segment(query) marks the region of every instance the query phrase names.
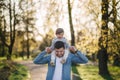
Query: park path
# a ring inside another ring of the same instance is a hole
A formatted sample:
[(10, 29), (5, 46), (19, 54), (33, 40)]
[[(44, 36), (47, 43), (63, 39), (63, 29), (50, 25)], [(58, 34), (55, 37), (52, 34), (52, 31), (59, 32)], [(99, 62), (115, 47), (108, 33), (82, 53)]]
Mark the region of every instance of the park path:
[[(20, 61), (19, 63), (25, 66), (27, 66), (27, 67), (29, 71), (28, 79), (26, 80), (46, 80), (47, 66), (48, 65), (37, 65), (32, 62), (34, 61)], [(79, 80), (79, 79), (77, 74), (73, 74), (72, 72), (72, 80)]]
[(29, 71), (28, 80), (45, 80), (47, 71), (47, 65), (37, 65), (32, 62), (34, 61), (22, 61), (18, 63), (25, 65), (26, 67), (27, 65), (27, 67)]

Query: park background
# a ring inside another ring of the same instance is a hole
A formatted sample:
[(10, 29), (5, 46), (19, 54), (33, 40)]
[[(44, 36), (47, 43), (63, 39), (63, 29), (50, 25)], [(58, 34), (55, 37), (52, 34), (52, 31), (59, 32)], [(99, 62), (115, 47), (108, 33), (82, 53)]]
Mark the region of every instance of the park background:
[(72, 68), (72, 72), (76, 74), (78, 78), (76, 79), (81, 80), (120, 80), (120, 76), (119, 78), (120, 72), (120, 0), (0, 0), (0, 80), (27, 80), (28, 74), (31, 75), (27, 65), (23, 64), (20, 64), (25, 61), (28, 62), (33, 60), (39, 53), (45, 49), (45, 47), (50, 46), (52, 40), (55, 36), (55, 30), (59, 27), (63, 28), (65, 32), (65, 35), (64, 35), (67, 39), (70, 45), (75, 46), (80, 50), (87, 56), (89, 60), (88, 64), (84, 65), (73, 64)]

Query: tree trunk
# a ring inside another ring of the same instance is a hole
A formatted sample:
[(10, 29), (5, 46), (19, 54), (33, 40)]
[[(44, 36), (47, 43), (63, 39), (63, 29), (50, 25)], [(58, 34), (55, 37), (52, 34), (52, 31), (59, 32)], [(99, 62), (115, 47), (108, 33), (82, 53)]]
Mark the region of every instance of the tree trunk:
[(2, 46), (2, 51), (1, 56), (4, 57), (5, 55), (5, 47), (3, 43)]
[(99, 50), (98, 53), (99, 65), (99, 74), (102, 75), (106, 75), (107, 74), (108, 76), (109, 73), (107, 65), (108, 55), (107, 54), (107, 50), (104, 48), (103, 48)]
[(101, 36), (99, 40), (99, 44), (100, 50), (98, 52), (99, 68), (99, 74), (102, 75), (109, 75), (108, 66), (107, 67), (108, 56), (107, 52), (108, 40), (108, 0), (102, 0), (102, 10), (101, 8), (102, 16), (102, 21), (101, 32)]
[(8, 53), (9, 51), (9, 55), (7, 57), (8, 60), (11, 60), (12, 52), (13, 47), (15, 40), (15, 24), (16, 26), (15, 19), (16, 21), (15, 14), (15, 4), (14, 2), (13, 11), (13, 17), (14, 15), (13, 20), (14, 18), (13, 22), (13, 26), (12, 23), (12, 13), (11, 0), (10, 1), (9, 7), (9, 11), (10, 25), (10, 44), (8, 48), (9, 49)]
[(8, 52), (9, 54), (7, 56), (7, 60), (11, 60), (12, 50), (12, 46), (9, 46), (8, 50), (9, 48)]
[[(8, 51), (9, 54), (7, 56), (7, 60), (11, 60), (12, 52), (13, 47), (15, 40), (15, 28), (16, 22), (15, 24), (16, 19), (15, 12), (15, 2), (13, 8), (13, 13), (12, 12), (11, 1), (12, 0), (8, 0), (10, 1), (9, 8), (9, 13), (10, 23), (9, 21), (10, 27), (10, 45), (8, 47), (9, 50)], [(13, 25), (12, 22), (12, 13), (13, 15), (14, 17), (13, 16), (14, 21), (13, 19)]]
[(27, 58), (29, 59), (30, 54), (29, 47), (29, 39), (28, 30), (28, 26), (27, 28)]
[(7, 60), (11, 60), (11, 56), (12, 52), (11, 53), (12, 49), (11, 51), (12, 47), (11, 49), (12, 45), (11, 47), (12, 37), (13, 33), (11, 32), (13, 31), (12, 24), (12, 11), (11, 7), (12, 9), (11, 4), (11, 0), (9, 0), (10, 4), (9, 2), (9, 16), (10, 22), (9, 20), (10, 28), (10, 44), (8, 48), (8, 52), (9, 54), (7, 56)]
[[(29, 27), (28, 29), (29, 21), (29, 14), (27, 9), (27, 20), (26, 26), (27, 38), (27, 58), (29, 59), (30, 54), (29, 47)], [(28, 0), (27, 1), (27, 7), (28, 9)]]
[(71, 9), (70, 0), (68, 0), (68, 7), (69, 19), (70, 28), (71, 36), (71, 45), (74, 46), (75, 46), (75, 39), (74, 30), (73, 26), (72, 19)]

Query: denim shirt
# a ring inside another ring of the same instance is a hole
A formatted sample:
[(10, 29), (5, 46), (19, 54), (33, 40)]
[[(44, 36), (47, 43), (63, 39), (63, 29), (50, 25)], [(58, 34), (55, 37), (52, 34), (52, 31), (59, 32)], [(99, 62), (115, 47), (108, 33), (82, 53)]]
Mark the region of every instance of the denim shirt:
[[(76, 54), (71, 53), (69, 54), (67, 59), (65, 63), (63, 64), (62, 73), (62, 80), (71, 80), (71, 67), (72, 63), (87, 63), (88, 61), (87, 57), (79, 51), (77, 51)], [(52, 80), (54, 74), (55, 68), (56, 67), (50, 64), (51, 59), (50, 61), (51, 57), (50, 59), (51, 55), (47, 55), (47, 52), (46, 51), (42, 51), (34, 60), (34, 63), (37, 64), (48, 64), (48, 70), (46, 80)]]

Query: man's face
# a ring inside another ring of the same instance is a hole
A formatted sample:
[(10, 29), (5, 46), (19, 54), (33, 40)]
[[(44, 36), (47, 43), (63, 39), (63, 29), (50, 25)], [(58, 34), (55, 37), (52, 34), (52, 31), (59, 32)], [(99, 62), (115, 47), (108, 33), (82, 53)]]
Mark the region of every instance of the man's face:
[(55, 53), (57, 57), (62, 57), (64, 54), (64, 48), (59, 48), (61, 49), (55, 49)]

